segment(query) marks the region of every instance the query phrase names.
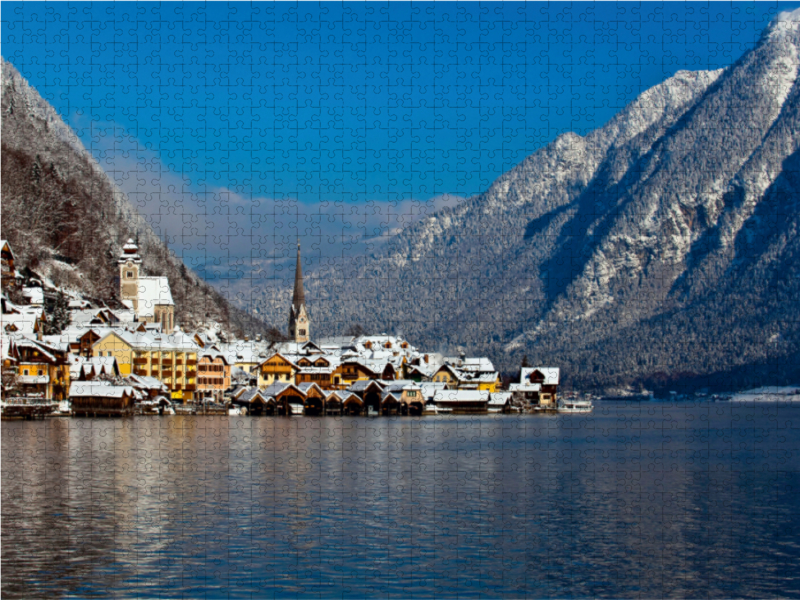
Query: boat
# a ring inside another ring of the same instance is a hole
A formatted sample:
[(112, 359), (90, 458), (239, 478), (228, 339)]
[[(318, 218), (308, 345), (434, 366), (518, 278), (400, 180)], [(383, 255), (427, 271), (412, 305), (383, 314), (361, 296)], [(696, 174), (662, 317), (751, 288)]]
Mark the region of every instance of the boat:
[(558, 413), (590, 413), (593, 409), (593, 402), (589, 399), (568, 399), (564, 400), (559, 400), (557, 408)]

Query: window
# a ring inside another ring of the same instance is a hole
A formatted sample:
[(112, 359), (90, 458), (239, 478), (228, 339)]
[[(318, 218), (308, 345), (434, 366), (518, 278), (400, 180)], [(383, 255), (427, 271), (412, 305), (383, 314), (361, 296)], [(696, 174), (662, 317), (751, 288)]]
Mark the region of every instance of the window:
[(29, 374), (29, 370), (24, 368), (23, 373), (24, 376), (28, 376)]
[(300, 331), (300, 335), (306, 335), (306, 331), (305, 329), (301, 329)]
[(126, 278), (133, 278), (133, 271), (127, 271), (126, 274)]
[(38, 368), (37, 373), (38, 376), (42, 376), (43, 374), (43, 370)]

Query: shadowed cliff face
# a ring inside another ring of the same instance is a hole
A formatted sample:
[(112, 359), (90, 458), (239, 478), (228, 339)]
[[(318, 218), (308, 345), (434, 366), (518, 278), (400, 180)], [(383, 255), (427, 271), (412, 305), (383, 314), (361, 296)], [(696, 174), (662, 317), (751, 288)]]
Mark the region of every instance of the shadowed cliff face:
[[(355, 321), (374, 331), (400, 330), (421, 347), (464, 345), (468, 352), (489, 354), (502, 368), (512, 371), (522, 357), (563, 366), (569, 380), (581, 385), (611, 386), (647, 382), (678, 372), (730, 380), (730, 372), (752, 373), (756, 383), (767, 383), (755, 365), (773, 364), (773, 377), (793, 378), (798, 339), (792, 324), (798, 315), (790, 294), (795, 290), (797, 190), (800, 131), (797, 76), (800, 36), (791, 18), (770, 25), (759, 44), (729, 69), (711, 72), (682, 72), (643, 94), (605, 126), (584, 137), (564, 134), (501, 177), (483, 194), (423, 220), (394, 237), (379, 254), (309, 275), (306, 298), (317, 330), (342, 330)], [(284, 308), (265, 301), (260, 309), (269, 315)]]

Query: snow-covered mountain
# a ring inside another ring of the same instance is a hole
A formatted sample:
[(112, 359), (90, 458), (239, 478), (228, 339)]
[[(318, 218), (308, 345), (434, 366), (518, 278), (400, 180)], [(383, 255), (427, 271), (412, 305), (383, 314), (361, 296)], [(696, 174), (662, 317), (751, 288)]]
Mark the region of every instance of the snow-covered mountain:
[(525, 353), (531, 361), (563, 366), (570, 380), (581, 386), (668, 385), (675, 379), (696, 387), (721, 384), (734, 386), (785, 380), (797, 373), (800, 282), (800, 156), (799, 13), (783, 14), (767, 29), (758, 45), (728, 69), (709, 72), (680, 72), (637, 98), (606, 125), (586, 136), (564, 134), (498, 179), (486, 192), (417, 223), (393, 238), (384, 252), (356, 264), (317, 272), (308, 283), (307, 296), (317, 331), (343, 329), (356, 321), (375, 331), (398, 329), (420, 346), (447, 347), (462, 345), (470, 353), (486, 353), (511, 372)]
[(167, 249), (144, 218), (140, 216), (124, 194), (101, 168), (69, 126), (11, 64), (2, 59), (2, 239), (8, 239), (15, 254), (17, 266), (27, 266), (58, 285), (113, 304), (118, 298), (117, 259), (127, 238), (138, 236), (147, 273), (168, 276), (176, 306), (176, 320), (188, 328), (211, 322), (219, 323), (233, 333), (263, 332), (267, 326), (228, 303), (219, 292), (204, 282)]

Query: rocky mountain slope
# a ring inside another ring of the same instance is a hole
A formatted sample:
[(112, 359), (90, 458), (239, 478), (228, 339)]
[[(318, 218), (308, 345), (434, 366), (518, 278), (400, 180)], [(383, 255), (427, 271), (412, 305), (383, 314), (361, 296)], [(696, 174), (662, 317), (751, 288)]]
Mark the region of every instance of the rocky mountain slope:
[(168, 250), (149, 225), (136, 211), (125, 196), (86, 150), (80, 140), (55, 111), (9, 62), (2, 60), (2, 67), (2, 239), (8, 239), (20, 265), (25, 265), (59, 285), (113, 304), (118, 298), (117, 259), (126, 238), (138, 236), (146, 273), (167, 275), (176, 305), (176, 321), (189, 328), (215, 322), (232, 333), (261, 332), (267, 329), (263, 323), (230, 304), (214, 289), (203, 281)]
[(355, 322), (376, 331), (399, 330), (420, 345), (447, 348), (461, 345), (470, 353), (487, 353), (503, 368), (511, 372), (526, 353), (531, 361), (562, 366), (569, 381), (580, 387), (640, 386), (667, 389), (682, 383), (691, 387), (732, 387), (792, 380), (798, 376), (800, 257), (800, 152), (799, 15), (783, 15), (766, 30), (759, 44), (728, 69), (710, 72), (682, 72), (644, 93), (604, 126), (585, 137), (565, 133), (498, 179), (485, 193), (415, 224), (393, 238), (384, 252), (360, 262), (317, 272), (306, 287), (315, 330), (341, 330)]

